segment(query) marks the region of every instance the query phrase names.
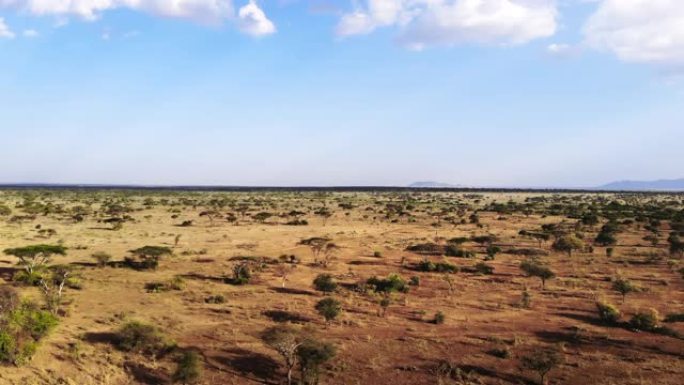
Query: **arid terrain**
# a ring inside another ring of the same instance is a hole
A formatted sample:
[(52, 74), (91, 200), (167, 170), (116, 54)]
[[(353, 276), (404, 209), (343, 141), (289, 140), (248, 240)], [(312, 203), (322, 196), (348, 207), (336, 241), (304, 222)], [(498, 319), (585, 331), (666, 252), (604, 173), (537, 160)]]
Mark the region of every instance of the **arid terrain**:
[[(1, 305), (0, 333), (0, 384), (150, 384), (185, 383), (214, 384), (287, 384), (287, 361), (266, 331), (280, 331), (329, 349), (318, 362), (313, 358), (303, 372), (303, 352), (294, 354), (292, 383), (323, 384), (533, 384), (541, 382), (569, 385), (592, 384), (681, 384), (684, 377), (684, 285), (681, 237), (684, 233), (684, 195), (662, 194), (418, 191), (257, 191), (225, 192), (93, 190), (0, 190), (0, 282), (4, 294), (14, 292), (25, 302), (31, 300), (34, 314), (52, 314), (55, 320), (43, 333), (29, 332)], [(33, 252), (53, 253), (46, 264), (38, 263), (30, 275), (18, 257), (31, 245), (55, 246)], [(127, 325), (148, 325), (158, 339), (127, 344), (123, 335)], [(178, 373), (183, 364), (199, 372), (184, 376)], [(28, 343), (35, 344), (33, 353), (17, 353)]]

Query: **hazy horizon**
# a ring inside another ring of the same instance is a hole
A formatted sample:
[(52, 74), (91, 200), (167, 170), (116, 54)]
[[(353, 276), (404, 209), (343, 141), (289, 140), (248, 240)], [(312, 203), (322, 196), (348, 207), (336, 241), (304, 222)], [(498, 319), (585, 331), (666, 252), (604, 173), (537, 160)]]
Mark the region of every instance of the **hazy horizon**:
[(404, 186), (417, 181), (434, 181), (476, 187), (593, 187), (620, 180), (682, 179), (684, 108), (684, 2), (633, 0), (414, 0), (308, 0), (250, 1), (245, 0), (119, 1), (68, 0), (59, 2), (0, 0), (0, 120), (4, 147), (0, 155), (0, 183), (280, 186)]

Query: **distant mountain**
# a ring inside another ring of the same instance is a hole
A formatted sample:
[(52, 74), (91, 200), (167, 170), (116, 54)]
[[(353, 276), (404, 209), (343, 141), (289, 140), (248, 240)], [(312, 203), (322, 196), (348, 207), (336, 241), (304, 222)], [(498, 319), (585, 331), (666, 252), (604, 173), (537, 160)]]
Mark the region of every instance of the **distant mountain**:
[(683, 179), (647, 181), (619, 181), (611, 183), (598, 187), (598, 189), (605, 190), (637, 191), (684, 191), (684, 177)]
[(430, 181), (424, 181), (420, 182), (417, 182), (413, 183), (408, 186), (410, 188), (458, 188), (463, 187), (465, 186), (459, 185), (454, 185), (446, 183)]

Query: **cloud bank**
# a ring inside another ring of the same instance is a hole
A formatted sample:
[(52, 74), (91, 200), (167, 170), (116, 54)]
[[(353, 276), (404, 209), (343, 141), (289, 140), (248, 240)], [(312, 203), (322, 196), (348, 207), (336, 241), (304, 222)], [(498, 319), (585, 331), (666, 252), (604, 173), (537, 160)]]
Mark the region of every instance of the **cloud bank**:
[(90, 21), (97, 20), (104, 12), (119, 9), (127, 9), (163, 17), (186, 19), (201, 23), (214, 24), (221, 24), (225, 22), (236, 22), (240, 30), (252, 35), (260, 36), (275, 32), (275, 27), (254, 0), (250, 0), (247, 4), (240, 9), (239, 15), (236, 15), (232, 0), (0, 0), (0, 8), (15, 9), (24, 13), (40, 16), (73, 16)]
[(684, 1), (680, 0), (601, 0), (597, 10), (589, 19), (585, 25), (583, 31), (586, 43), (592, 48), (613, 53), (620, 59), (627, 62), (650, 63), (665, 66), (684, 67)]
[(337, 34), (343, 37), (370, 33), (379, 28), (392, 27), (399, 29), (398, 39), (402, 44), (414, 48), (420, 48), (432, 46), (449, 46), (468, 43), (485, 44), (522, 44), (540, 38), (552, 36), (557, 30), (557, 11), (555, 1), (551, 0), (366, 0), (364, 5), (349, 13), (343, 15), (337, 27)]
[(15, 35), (7, 25), (2, 17), (0, 17), (0, 38), (4, 38), (11, 39), (15, 37)]

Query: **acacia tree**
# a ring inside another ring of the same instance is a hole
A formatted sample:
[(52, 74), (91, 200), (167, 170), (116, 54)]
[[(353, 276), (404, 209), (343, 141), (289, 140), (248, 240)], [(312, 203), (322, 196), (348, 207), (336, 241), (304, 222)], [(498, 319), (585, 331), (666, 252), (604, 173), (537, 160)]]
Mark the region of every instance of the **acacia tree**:
[(336, 349), (332, 344), (309, 339), (298, 348), (297, 355), (300, 365), (302, 384), (309, 385), (315, 385), (319, 384), (320, 370), (321, 365), (335, 357)]
[(638, 287), (634, 285), (631, 281), (623, 278), (618, 278), (614, 280), (612, 287), (614, 290), (621, 294), (622, 298), (622, 303), (624, 304), (627, 294), (638, 291)]
[(542, 289), (545, 289), (545, 284), (546, 280), (554, 278), (555, 274), (552, 270), (545, 266), (541, 265), (538, 261), (532, 260), (526, 260), (521, 263), (520, 268), (527, 276), (536, 277), (540, 278), (542, 285)]
[(555, 349), (539, 349), (534, 351), (530, 354), (522, 357), (521, 362), (523, 368), (529, 370), (535, 371), (540, 376), (540, 384), (543, 385), (546, 383), (546, 377), (549, 372), (563, 363), (564, 359), (561, 353)]
[(581, 249), (584, 245), (583, 241), (574, 235), (565, 235), (560, 237), (553, 243), (552, 248), (557, 251), (565, 252), (571, 257), (574, 250)]
[[(158, 265), (160, 257), (171, 255), (172, 251), (169, 247), (155, 246), (145, 246), (140, 248), (129, 251), (141, 261), (136, 264), (141, 268), (146, 269), (156, 269)], [(127, 261), (130, 265), (133, 261), (127, 258)]]
[(332, 242), (327, 242), (329, 243), (326, 243), (323, 249), (323, 254), (324, 258), (322, 262), (323, 267), (327, 267), (334, 258), (340, 248), (339, 246)]
[(205, 217), (206, 216), (209, 220), (210, 222), (210, 226), (213, 226), (215, 217), (220, 216), (220, 213), (214, 210), (208, 210), (200, 212), (199, 216), (201, 217)]
[(298, 360), (298, 348), (306, 341), (301, 333), (296, 329), (288, 325), (280, 325), (270, 328), (263, 332), (261, 338), (267, 345), (273, 349), (284, 359), (287, 372), (287, 384), (292, 385), (292, 376), (293, 370), (297, 364)]
[(669, 250), (671, 255), (677, 255), (681, 257), (684, 253), (684, 243), (677, 234), (673, 232), (673, 234), (672, 232), (668, 238), (669, 248)]
[(304, 239), (298, 244), (308, 246), (311, 250), (314, 257), (314, 263), (318, 263), (318, 258), (320, 254), (324, 249), (328, 243), (329, 243), (330, 239), (325, 237), (311, 237), (313, 238)]
[(294, 268), (295, 266), (282, 263), (276, 265), (274, 275), (281, 278), (281, 287), (284, 289), (289, 275)]
[(25, 269), (29, 276), (32, 276), (35, 270), (49, 263), (53, 255), (66, 255), (66, 248), (59, 245), (34, 245), (17, 248), (4, 249), (4, 254), (16, 257), (20, 260), (20, 264)]
[(57, 266), (51, 269), (50, 274), (41, 278), (40, 285), (48, 309), (52, 314), (57, 315), (61, 307), (64, 288), (72, 273), (70, 269), (66, 266)]

